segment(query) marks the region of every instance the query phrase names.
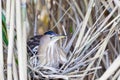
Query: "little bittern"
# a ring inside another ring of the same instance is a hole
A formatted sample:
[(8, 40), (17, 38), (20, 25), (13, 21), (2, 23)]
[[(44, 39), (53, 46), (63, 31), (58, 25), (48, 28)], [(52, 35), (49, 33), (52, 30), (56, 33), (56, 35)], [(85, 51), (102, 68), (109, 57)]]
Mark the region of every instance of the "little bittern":
[[(46, 66), (55, 67), (59, 67), (59, 65), (65, 63), (67, 61), (66, 56), (66, 55), (62, 49), (58, 46), (57, 41), (60, 39), (66, 37), (64, 36), (59, 35), (52, 31), (47, 31), (49, 32), (44, 33), (44, 35), (38, 36), (38, 35), (33, 38), (31, 38), (28, 42), (28, 52), (30, 52), (33, 54), (31, 55), (37, 54), (39, 55), (39, 59), (41, 67), (42, 66)], [(33, 45), (30, 45), (31, 44)], [(35, 46), (36, 45), (38, 46)]]

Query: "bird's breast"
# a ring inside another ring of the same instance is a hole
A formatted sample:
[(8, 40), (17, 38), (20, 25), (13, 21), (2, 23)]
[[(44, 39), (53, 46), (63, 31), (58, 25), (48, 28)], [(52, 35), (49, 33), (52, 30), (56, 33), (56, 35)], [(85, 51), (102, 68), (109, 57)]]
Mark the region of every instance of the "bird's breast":
[(38, 51), (40, 63), (42, 66), (58, 67), (59, 67), (59, 64), (61, 64), (65, 63), (67, 59), (66, 60), (66, 56), (60, 48), (56, 45), (51, 45), (47, 47), (44, 47), (44, 50), (41, 46), (39, 49), (39, 53)]

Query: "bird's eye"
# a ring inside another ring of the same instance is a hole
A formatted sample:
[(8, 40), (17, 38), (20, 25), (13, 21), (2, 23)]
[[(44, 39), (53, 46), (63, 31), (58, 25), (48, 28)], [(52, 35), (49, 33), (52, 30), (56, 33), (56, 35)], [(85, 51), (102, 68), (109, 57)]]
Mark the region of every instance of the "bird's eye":
[(51, 35), (50, 39), (54, 38), (52, 37)]
[(50, 39), (53, 39), (54, 37), (55, 36), (50, 36)]

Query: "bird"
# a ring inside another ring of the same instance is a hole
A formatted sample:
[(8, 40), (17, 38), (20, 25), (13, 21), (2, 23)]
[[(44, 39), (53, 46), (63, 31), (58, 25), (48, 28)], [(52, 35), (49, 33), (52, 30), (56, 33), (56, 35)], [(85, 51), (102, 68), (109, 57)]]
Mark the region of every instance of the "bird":
[(46, 32), (42, 35), (37, 35), (31, 38), (30, 39), (27, 43), (27, 47), (28, 45), (27, 49), (28, 53), (32, 54), (29, 56), (38, 55), (38, 58), (40, 59), (38, 59), (40, 63), (40, 66), (45, 66), (50, 67), (59, 68), (60, 65), (66, 63), (67, 61), (66, 53), (65, 53), (63, 49), (59, 46), (57, 41), (63, 38), (65, 38), (65, 37), (64, 35), (60, 35), (52, 31), (48, 31)]
[(41, 35), (36, 35), (32, 37), (27, 41), (27, 51), (29, 56), (31, 57), (35, 55), (37, 55), (38, 51), (38, 49), (40, 42), (40, 38), (43, 36)]

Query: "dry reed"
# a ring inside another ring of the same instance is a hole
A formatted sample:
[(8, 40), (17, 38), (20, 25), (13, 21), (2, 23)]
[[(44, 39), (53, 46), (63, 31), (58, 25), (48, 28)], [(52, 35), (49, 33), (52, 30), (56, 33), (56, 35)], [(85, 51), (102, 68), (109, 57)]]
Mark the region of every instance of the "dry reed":
[[(109, 79), (111, 80), (120, 79), (120, 35), (120, 26), (119, 28), (120, 22), (120, 5), (119, 7), (120, 1), (118, 0), (59, 0), (5, 0), (7, 1), (2, 0), (2, 2), (6, 3), (6, 9), (4, 9), (0, 2), (0, 54), (0, 73), (1, 75), (0, 80), (30, 80), (35, 78), (36, 79), (56, 79), (60, 78), (68, 80), (94, 80), (96, 79), (101, 80), (105, 80)], [(27, 54), (27, 48), (25, 47), (29, 46), (26, 44), (28, 39), (35, 34), (40, 34), (51, 29), (59, 34), (62, 34), (67, 35), (65, 39), (59, 41), (60, 46), (66, 53), (67, 56), (68, 54), (67, 60), (69, 60), (58, 69), (51, 67), (44, 66), (42, 67), (39, 65), (34, 66), (34, 64), (40, 64), (36, 62), (38, 61), (32, 61), (33, 59), (38, 57), (38, 55), (31, 57)], [(6, 49), (5, 44), (1, 43), (5, 41), (2, 36), (3, 25), (2, 20), (2, 11), (5, 11), (6, 21), (6, 25), (9, 43), (7, 48)], [(5, 65), (7, 64), (7, 74), (4, 72), (6, 69), (4, 70), (4, 65)], [(3, 61), (3, 59), (7, 60), (7, 63)], [(7, 54), (3, 54), (6, 52), (7, 50)], [(6, 57), (8, 58), (4, 57), (3, 56), (8, 56)]]

